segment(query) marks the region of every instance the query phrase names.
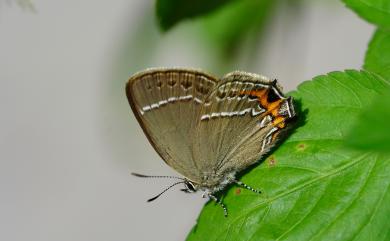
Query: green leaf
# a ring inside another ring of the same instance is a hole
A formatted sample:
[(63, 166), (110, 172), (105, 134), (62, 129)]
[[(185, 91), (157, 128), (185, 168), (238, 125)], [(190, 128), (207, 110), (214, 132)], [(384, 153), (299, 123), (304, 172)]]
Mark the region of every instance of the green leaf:
[(367, 52), (366, 52), (364, 68), (367, 70), (374, 72), (380, 75), (386, 79), (390, 81), (390, 31), (378, 29), (375, 33), (369, 45)]
[(369, 106), (382, 90), (389, 87), (389, 83), (369, 72), (347, 71), (343, 72), (333, 72), (326, 75), (317, 77), (300, 85), (291, 95), (302, 104), (302, 110), (307, 111), (307, 115), (301, 114), (300, 121), (304, 119), (305, 123), (296, 129), (281, 146), (257, 166), (241, 178), (244, 183), (262, 190), (263, 194), (259, 195), (233, 185), (227, 192), (223, 200), (229, 211), (229, 216), (225, 219), (222, 209), (213, 202), (208, 202), (200, 214), (196, 225), (188, 236), (188, 240), (363, 240), (389, 240), (390, 234), (390, 155), (378, 154), (345, 148), (343, 141), (351, 126), (359, 116), (360, 111)]
[(156, 11), (160, 26), (165, 31), (169, 29), (181, 20), (194, 17), (208, 13), (224, 5), (233, 0), (194, 0), (156, 0)]
[(215, 43), (215, 47), (219, 48), (228, 56), (234, 54), (234, 49), (241, 40), (245, 38), (247, 34), (253, 32), (254, 34), (258, 34), (268, 17), (272, 11), (272, 7), (276, 4), (276, 1), (262, 0), (241, 0), (239, 1), (235, 1), (222, 8), (217, 10), (213, 14), (206, 17), (201, 20), (203, 24), (203, 28), (205, 32), (204, 35), (210, 39), (212, 43)]
[[(225, 66), (229, 69), (228, 65), (236, 59), (237, 55), (243, 53), (245, 47), (252, 49), (248, 53), (249, 58), (261, 41), (261, 34), (266, 22), (273, 13), (273, 8), (277, 3), (277, 1), (261, 0), (232, 0), (223, 3), (211, 11), (200, 14), (192, 17), (197, 17), (196, 21), (186, 22), (181, 25), (188, 28), (196, 26), (199, 39), (199, 44), (205, 44), (210, 50), (210, 58), (216, 56), (219, 60), (219, 67)], [(160, 24), (174, 19), (175, 23), (191, 17), (186, 15), (179, 18), (174, 14), (181, 13), (189, 5), (185, 5), (184, 9), (179, 10), (181, 4), (175, 4), (175, 7), (169, 7), (166, 4), (167, 17), (173, 19), (169, 20), (159, 14)], [(192, 8), (189, 10), (193, 11), (197, 8)], [(157, 10), (162, 8), (157, 5)], [(227, 72), (221, 69), (220, 72)], [(173, 27), (173, 23), (168, 28)], [(212, 3), (215, 1), (207, 1)], [(198, 3), (201, 4), (203, 0)], [(249, 45), (244, 47), (245, 44)]]
[(368, 21), (376, 25), (380, 26), (384, 28), (390, 28), (390, 0), (342, 0), (346, 5), (353, 10), (361, 17)]
[(369, 151), (371, 150), (386, 153), (390, 153), (390, 133), (389, 129), (390, 111), (390, 90), (384, 94), (376, 98), (373, 104), (367, 108), (365, 110), (361, 115), (356, 124), (354, 125), (346, 139), (348, 145), (355, 148)]

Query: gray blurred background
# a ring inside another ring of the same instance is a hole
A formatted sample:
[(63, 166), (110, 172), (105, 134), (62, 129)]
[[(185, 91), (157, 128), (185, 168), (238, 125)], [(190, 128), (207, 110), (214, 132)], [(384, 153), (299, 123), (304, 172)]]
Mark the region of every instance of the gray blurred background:
[(32, 0), (33, 8), (11, 0), (0, 0), (0, 231), (0, 240), (14, 241), (93, 240), (183, 240), (194, 224), (205, 201), (200, 194), (186, 194), (174, 189), (150, 204), (145, 202), (172, 182), (168, 180), (142, 179), (130, 176), (130, 171), (160, 175), (178, 175), (159, 158), (151, 147), (131, 112), (124, 91), (125, 83), (131, 74), (148, 67), (170, 66), (195, 67), (217, 75), (237, 69), (259, 73), (279, 80), (286, 90), (293, 90), (300, 82), (330, 71), (351, 68), (360, 68), (373, 27), (362, 21), (337, 0), (318, 1), (279, 1), (262, 31), (261, 38), (255, 38), (255, 49), (252, 40), (244, 40), (236, 56), (228, 64), (215, 57), (213, 46), (197, 35), (202, 25), (194, 21), (184, 21), (165, 34), (158, 30), (154, 13), (154, 1), (137, 0), (93, 1), (54, 1)]

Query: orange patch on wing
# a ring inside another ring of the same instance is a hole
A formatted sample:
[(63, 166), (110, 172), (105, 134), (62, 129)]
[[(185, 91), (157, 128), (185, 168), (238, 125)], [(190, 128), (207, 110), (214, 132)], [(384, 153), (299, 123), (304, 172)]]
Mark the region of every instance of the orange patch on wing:
[(262, 90), (258, 90), (244, 91), (240, 91), (240, 94), (243, 94), (252, 96), (256, 97), (260, 100), (261, 97), (265, 95), (268, 91), (268, 89), (260, 89)]
[(259, 99), (265, 95), (267, 95), (268, 89), (263, 89), (259, 90), (251, 91), (250, 95), (251, 94), (253, 96), (255, 96), (259, 98)]
[(267, 110), (271, 110), (272, 115), (275, 117), (277, 117), (279, 115), (279, 111), (280, 105), (282, 101), (282, 99), (280, 99), (274, 102), (270, 103), (266, 102), (268, 103), (268, 107)]
[(285, 117), (279, 116), (278, 116), (272, 121), (274, 122), (272, 122), (275, 127), (284, 128), (285, 126)]
[[(262, 107), (266, 109), (266, 112), (261, 115), (268, 115), (270, 112), (274, 120), (272, 122), (274, 126), (280, 128), (284, 128), (285, 126), (285, 117), (284, 117), (279, 114), (280, 106), (283, 100), (284, 99), (279, 99), (273, 102), (268, 102), (268, 97), (269, 89), (265, 88), (266, 89), (247, 91), (241, 91), (240, 94), (244, 94), (249, 95), (255, 97), (257, 97), (258, 101)], [(276, 139), (277, 134), (276, 136), (275, 134), (272, 139)]]

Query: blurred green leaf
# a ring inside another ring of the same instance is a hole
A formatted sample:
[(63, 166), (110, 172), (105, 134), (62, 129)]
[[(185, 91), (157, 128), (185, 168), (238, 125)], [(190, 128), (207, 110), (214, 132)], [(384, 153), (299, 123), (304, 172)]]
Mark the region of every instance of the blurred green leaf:
[(305, 119), (305, 124), (295, 130), (283, 144), (260, 164), (241, 178), (243, 182), (262, 190), (263, 194), (259, 195), (247, 190), (234, 187), (229, 189), (223, 201), (229, 210), (229, 216), (225, 219), (222, 209), (213, 202), (208, 202), (201, 213), (196, 225), (188, 236), (188, 240), (350, 240), (389, 240), (390, 220), (390, 155), (376, 154), (345, 148), (344, 139), (352, 124), (359, 118), (361, 110), (369, 107), (380, 92), (389, 87), (389, 83), (376, 75), (363, 71), (347, 71), (343, 72), (333, 72), (303, 83), (291, 95), (302, 103), (302, 109), (308, 111), (305, 118), (301, 114), (300, 119)]
[(373, 104), (369, 107), (363, 112), (355, 125), (354, 125), (346, 139), (348, 145), (355, 148), (369, 151), (371, 150), (386, 153), (390, 153), (390, 132), (389, 128), (390, 112), (390, 88), (386, 93), (382, 95), (377, 97)]
[(240, 1), (235, 1), (218, 10), (212, 14), (202, 19), (204, 34), (215, 46), (222, 50), (222, 52), (225, 56), (234, 55), (234, 51), (240, 41), (246, 37), (248, 33), (252, 31), (256, 34), (260, 31), (267, 18), (272, 11), (271, 10), (277, 1), (259, 0), (242, 0)]
[(384, 30), (378, 29), (375, 33), (369, 45), (367, 52), (366, 52), (364, 68), (368, 70), (376, 73), (388, 80), (390, 80), (390, 30)]
[(196, 17), (210, 12), (224, 5), (233, 0), (156, 0), (156, 11), (160, 26), (165, 31), (166, 31), (175, 25), (175, 24), (184, 19)]
[(376, 25), (380, 26), (384, 28), (390, 28), (390, 0), (342, 0), (346, 5), (353, 10), (361, 17), (368, 21)]
[(205, 48), (210, 50), (210, 58), (217, 58), (215, 69), (222, 73), (229, 71), (231, 68), (231, 64), (239, 54), (243, 54), (243, 47), (253, 49), (246, 58), (250, 61), (251, 57), (251, 53), (255, 53), (256, 48), (260, 43), (261, 32), (266, 22), (272, 14), (273, 7), (279, 1), (257, 0), (231, 0), (223, 3), (211, 13), (200, 16), (189, 26), (185, 25), (187, 28), (196, 26), (196, 31), (199, 38), (199, 44), (203, 44)]

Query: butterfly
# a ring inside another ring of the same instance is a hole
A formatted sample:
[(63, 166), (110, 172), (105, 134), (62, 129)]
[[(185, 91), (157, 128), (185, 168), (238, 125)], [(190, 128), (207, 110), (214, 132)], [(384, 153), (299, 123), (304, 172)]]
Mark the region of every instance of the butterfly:
[(167, 176), (150, 176), (133, 173), (137, 177), (161, 177), (176, 178), (180, 180), (167, 188), (155, 197), (147, 201), (153, 201), (166, 191), (175, 185), (183, 183), (185, 188), (181, 191), (190, 192), (203, 191), (203, 197), (209, 197), (223, 207), (225, 217), (227, 213), (226, 206), (214, 195), (233, 182), (255, 192), (261, 192), (236, 179), (236, 174), (256, 163), (276, 142), (281, 133), (286, 130), (290, 122), (296, 115), (292, 97), (285, 97), (280, 86), (276, 81), (260, 75), (238, 71), (229, 73), (220, 79), (198, 70), (174, 68), (159, 68), (147, 70), (134, 74), (129, 80), (126, 86), (127, 98), (135, 116), (149, 141), (165, 163), (181, 174), (184, 178)]

